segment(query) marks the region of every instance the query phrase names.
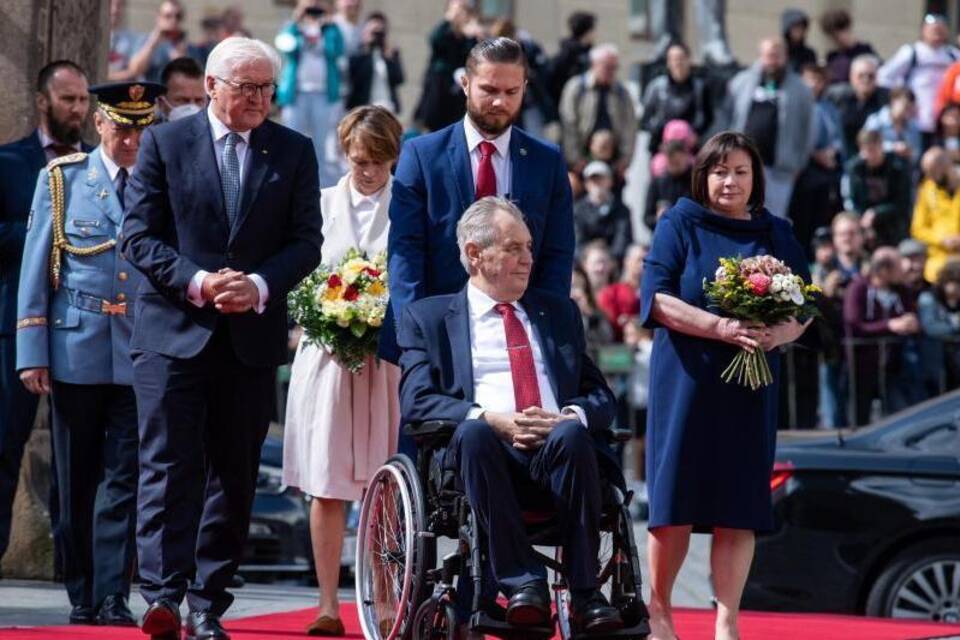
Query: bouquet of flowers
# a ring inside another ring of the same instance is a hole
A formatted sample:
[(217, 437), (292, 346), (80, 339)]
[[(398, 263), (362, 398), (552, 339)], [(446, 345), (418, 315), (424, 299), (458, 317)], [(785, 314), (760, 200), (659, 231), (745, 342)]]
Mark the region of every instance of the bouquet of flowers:
[[(817, 286), (805, 283), (801, 277), (793, 274), (787, 265), (772, 256), (763, 255), (747, 258), (721, 258), (712, 283), (704, 279), (704, 290), (711, 303), (726, 315), (744, 321), (769, 325), (775, 325), (793, 318), (802, 320), (819, 315), (815, 302), (815, 295), (821, 291)], [(773, 382), (773, 376), (766, 358), (761, 349), (752, 350), (742, 349), (721, 376), (725, 383), (736, 382), (756, 390)]]
[(308, 344), (321, 345), (352, 373), (358, 373), (362, 370), (367, 356), (375, 353), (377, 349), (379, 330), (383, 322), (388, 301), (386, 253), (382, 252), (370, 260), (358, 249), (350, 249), (334, 270), (322, 265), (305, 279), (289, 294), (288, 301), (292, 318), (304, 329), (304, 338)]

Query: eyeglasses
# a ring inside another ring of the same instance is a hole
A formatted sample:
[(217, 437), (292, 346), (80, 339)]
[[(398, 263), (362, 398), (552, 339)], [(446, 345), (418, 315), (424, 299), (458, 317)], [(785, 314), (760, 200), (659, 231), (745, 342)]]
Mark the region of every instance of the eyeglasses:
[(258, 93), (264, 97), (271, 97), (275, 92), (277, 85), (273, 83), (268, 83), (260, 84), (244, 82), (240, 83), (217, 76), (215, 76), (217, 80), (229, 85), (235, 89), (238, 89), (242, 96), (246, 98), (252, 98), (258, 95)]

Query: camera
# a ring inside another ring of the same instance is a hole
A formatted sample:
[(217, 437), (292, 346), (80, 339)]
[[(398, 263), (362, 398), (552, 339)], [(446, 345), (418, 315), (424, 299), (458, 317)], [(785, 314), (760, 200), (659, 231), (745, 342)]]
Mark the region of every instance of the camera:
[(325, 13), (325, 9), (322, 7), (309, 7), (305, 9), (305, 15), (310, 16), (314, 18), (318, 18), (322, 17)]

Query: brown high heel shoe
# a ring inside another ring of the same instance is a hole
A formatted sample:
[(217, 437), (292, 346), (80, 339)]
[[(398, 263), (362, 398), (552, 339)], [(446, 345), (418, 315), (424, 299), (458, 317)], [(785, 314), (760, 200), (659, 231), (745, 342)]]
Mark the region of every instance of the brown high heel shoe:
[(317, 618), (306, 627), (306, 635), (311, 636), (340, 637), (345, 635), (345, 629), (342, 622), (339, 618), (334, 618), (324, 615)]

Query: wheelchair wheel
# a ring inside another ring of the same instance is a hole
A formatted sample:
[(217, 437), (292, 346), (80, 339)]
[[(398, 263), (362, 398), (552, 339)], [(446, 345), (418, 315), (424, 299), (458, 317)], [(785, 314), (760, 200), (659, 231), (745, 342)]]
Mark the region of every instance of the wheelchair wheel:
[(452, 605), (449, 601), (432, 598), (422, 603), (418, 610), (412, 626), (412, 635), (411, 640), (455, 640), (457, 626), (455, 613)]
[(422, 597), (426, 550), (422, 533), (426, 529), (424, 500), (415, 468), (405, 455), (397, 455), (390, 458), (375, 474), (370, 482), (362, 505), (358, 533), (355, 576), (358, 612), (364, 635), (368, 640), (391, 640), (408, 638), (413, 618)]

